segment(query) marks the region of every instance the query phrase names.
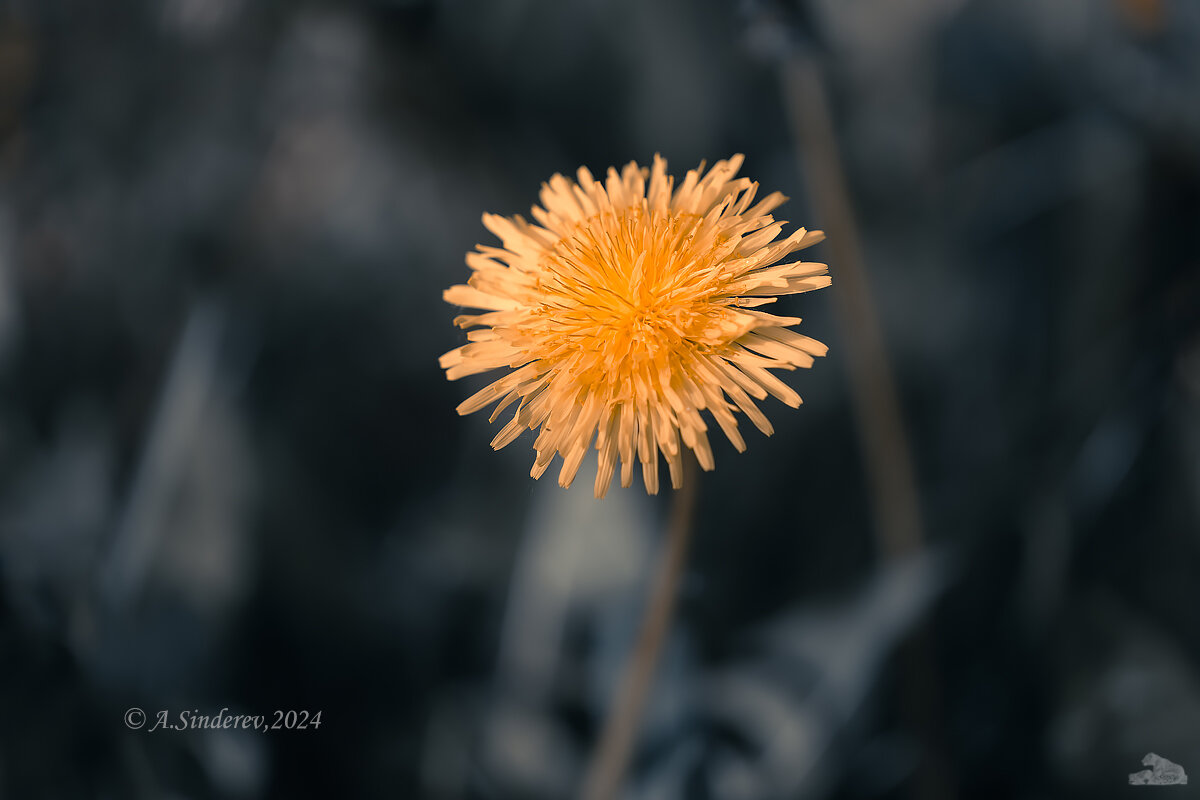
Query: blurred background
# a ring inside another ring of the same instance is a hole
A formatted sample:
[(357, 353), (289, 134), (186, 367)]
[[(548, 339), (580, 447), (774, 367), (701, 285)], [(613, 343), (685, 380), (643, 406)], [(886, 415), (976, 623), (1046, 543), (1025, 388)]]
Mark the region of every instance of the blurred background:
[[(586, 468), (571, 491), (529, 479), (532, 435), (494, 454), (485, 414), (460, 419), (453, 408), (485, 381), (446, 382), (436, 357), (464, 341), (440, 292), (467, 277), (464, 252), (492, 241), (480, 213), (526, 214), (549, 175), (667, 157), (672, 173), (745, 152), (745, 175), (792, 198), (778, 216), (842, 236), (804, 254), (830, 263), (835, 287), (781, 302), (831, 354), (785, 379), (807, 400), (798, 412), (768, 400), (773, 438), (748, 430), (746, 454), (715, 438), (717, 471), (704, 475), (684, 588), (626, 789), (628, 799), (1124, 797), (1150, 751), (1200, 773), (1200, 6), (1188, 0), (338, 0), (8, 0), (0, 4), (0, 798), (565, 798), (575, 791), (636, 624), (671, 498), (631, 488), (594, 501)], [(149, 730), (160, 711), (213, 714), (323, 713), (317, 730)], [(146, 711), (147, 727), (130, 731), (123, 717), (132, 706)]]

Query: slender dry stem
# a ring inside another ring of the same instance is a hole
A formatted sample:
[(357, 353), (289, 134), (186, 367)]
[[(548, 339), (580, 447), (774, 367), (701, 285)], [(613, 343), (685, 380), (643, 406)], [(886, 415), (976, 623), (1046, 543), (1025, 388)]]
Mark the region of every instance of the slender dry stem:
[[(859, 240), (858, 226), (847, 187), (828, 100), (818, 65), (802, 54), (796, 54), (782, 64), (783, 97), (797, 142), (798, 156), (806, 172), (812, 204), (823, 213), (822, 227), (827, 231), (836, 277), (833, 283), (834, 302), (846, 346), (851, 395), (872, 498), (872, 509), (880, 553), (886, 560), (894, 560), (922, 549), (923, 529), (910, 446), (904, 428), (898, 396), (886, 356), (881, 329), (871, 296)], [(955, 782), (942, 744), (940, 692), (936, 678), (937, 667), (928, 633), (919, 629), (902, 650), (903, 712), (926, 740), (929, 749), (916, 777), (917, 797), (939, 800), (955, 796)]]
[(845, 360), (873, 504), (873, 515), (883, 554), (889, 558), (910, 554), (921, 548), (922, 526), (911, 455), (902, 420), (897, 393), (887, 361), (882, 333), (870, 294), (855, 216), (846, 186), (828, 102), (817, 65), (801, 55), (786, 61), (783, 70), (784, 96), (798, 147), (798, 154), (806, 173), (813, 206), (821, 211), (836, 276), (831, 288), (848, 354)]
[(632, 752), (657, 663), (670, 626), (692, 532), (698, 474), (694, 460), (685, 458), (685, 472), (682, 488), (676, 491), (667, 532), (667, 538), (656, 569), (635, 647), (626, 664), (611, 708), (585, 776), (580, 796), (581, 800), (612, 800), (620, 790)]

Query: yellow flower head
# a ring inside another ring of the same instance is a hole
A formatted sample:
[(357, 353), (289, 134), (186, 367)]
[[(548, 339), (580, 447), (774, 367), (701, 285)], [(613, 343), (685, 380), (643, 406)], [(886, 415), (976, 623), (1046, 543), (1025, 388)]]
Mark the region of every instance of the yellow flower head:
[(516, 413), (491, 443), (496, 450), (510, 443), (526, 429), (540, 428), (531, 476), (539, 479), (558, 452), (563, 458), (558, 484), (570, 486), (593, 439), (599, 454), (595, 496), (604, 497), (620, 458), (622, 486), (630, 486), (636, 452), (648, 493), (658, 492), (658, 451), (666, 457), (675, 489), (682, 485), (682, 445), (692, 449), (704, 470), (715, 468), (702, 411), (706, 408), (739, 452), (746, 448), (734, 414), (740, 410), (767, 436), (774, 430), (755, 402), (771, 394), (795, 408), (801, 397), (768, 370), (809, 367), (827, 346), (787, 328), (802, 321), (756, 310), (780, 296), (829, 286), (826, 264), (804, 262), (776, 264), (781, 258), (824, 239), (823, 232), (801, 229), (778, 241), (783, 225), (768, 213), (787, 200), (776, 191), (751, 206), (758, 184), (735, 176), (744, 158), (739, 154), (703, 174), (703, 162), (677, 188), (658, 155), (649, 171), (631, 162), (619, 173), (611, 167), (603, 184), (581, 167), (577, 183), (557, 174), (543, 188), (531, 222), (485, 213), (483, 224), (502, 240), (503, 248), (481, 246), (465, 258), (473, 273), (467, 285), (455, 285), (443, 293), (447, 302), (488, 312), (457, 317), (454, 324), (471, 330), (467, 343), (440, 357), (449, 380), (501, 368), (512, 370), (457, 406), (464, 416), (499, 400), (491, 420), (519, 399)]

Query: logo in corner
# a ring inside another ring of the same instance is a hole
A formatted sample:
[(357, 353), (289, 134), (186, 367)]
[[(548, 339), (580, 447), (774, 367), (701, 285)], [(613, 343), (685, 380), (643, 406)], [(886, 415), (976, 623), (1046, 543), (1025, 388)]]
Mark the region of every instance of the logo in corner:
[(1129, 775), (1129, 785), (1182, 785), (1188, 783), (1187, 775), (1182, 767), (1154, 753), (1149, 753), (1142, 760), (1142, 764), (1148, 768)]

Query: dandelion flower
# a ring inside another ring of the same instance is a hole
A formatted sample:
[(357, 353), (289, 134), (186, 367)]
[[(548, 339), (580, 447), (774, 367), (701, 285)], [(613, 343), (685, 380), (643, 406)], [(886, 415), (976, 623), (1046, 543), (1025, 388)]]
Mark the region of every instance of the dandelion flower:
[(440, 357), (449, 380), (498, 369), (511, 370), (457, 406), (460, 414), (474, 413), (498, 401), (490, 421), (519, 400), (515, 413), (491, 443), (495, 450), (508, 445), (526, 429), (540, 429), (531, 476), (539, 479), (558, 453), (563, 459), (558, 484), (569, 487), (593, 442), (599, 458), (594, 495), (604, 497), (620, 460), (622, 486), (631, 486), (635, 456), (648, 493), (657, 493), (659, 452), (666, 458), (674, 488), (682, 486), (683, 448), (690, 448), (705, 471), (715, 467), (702, 409), (707, 411), (739, 452), (746, 448), (735, 414), (742, 412), (767, 436), (774, 429), (755, 402), (771, 394), (794, 408), (802, 403), (798, 394), (768, 370), (808, 367), (828, 350), (822, 343), (788, 329), (802, 320), (769, 314), (758, 309), (782, 296), (829, 286), (826, 264), (802, 262), (777, 264), (783, 257), (824, 239), (823, 232), (800, 229), (780, 240), (783, 224), (768, 213), (787, 200), (776, 191), (752, 205), (758, 184), (735, 176), (744, 158), (739, 154), (705, 172), (703, 163), (676, 187), (659, 155), (648, 170), (630, 162), (620, 173), (611, 167), (603, 184), (581, 167), (577, 183), (557, 174), (542, 188), (533, 220), (485, 214), (482, 223), (501, 240), (503, 247), (480, 246), (465, 258), (473, 273), (467, 285), (455, 285), (443, 293), (446, 302), (487, 312), (457, 316), (454, 324), (470, 330), (467, 343)]

